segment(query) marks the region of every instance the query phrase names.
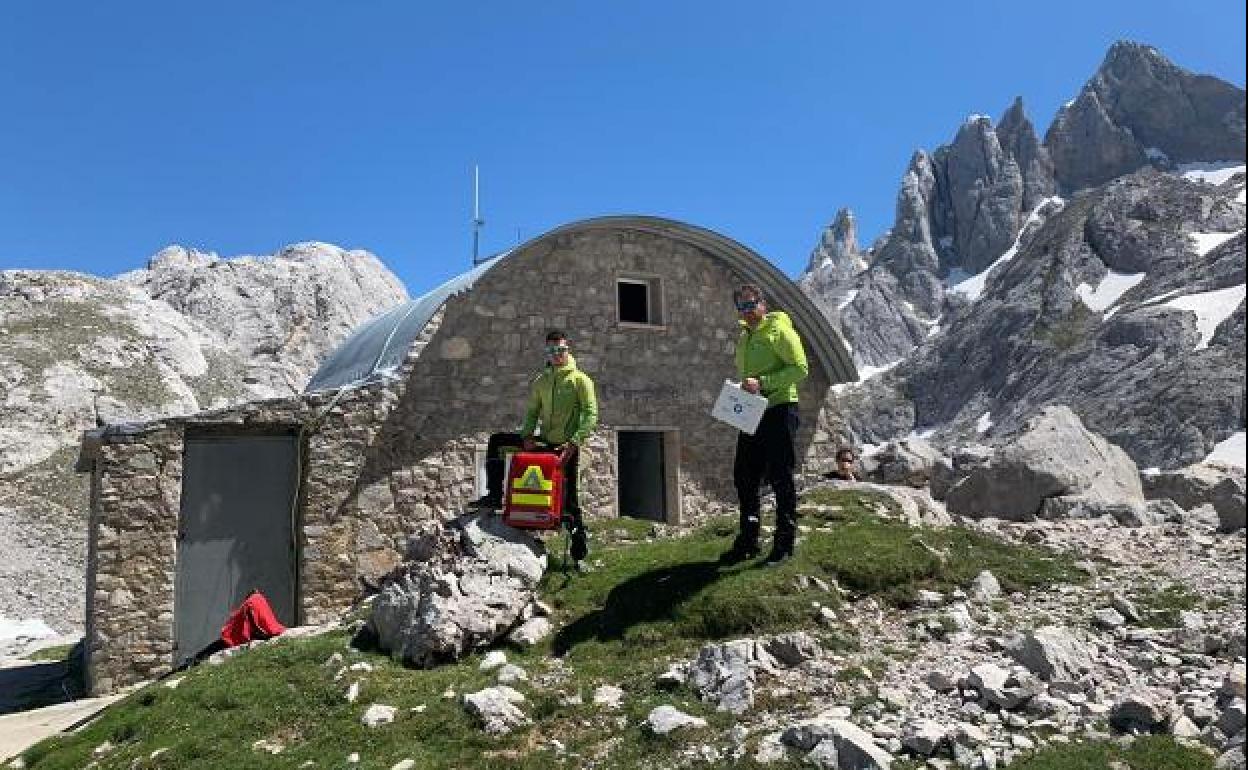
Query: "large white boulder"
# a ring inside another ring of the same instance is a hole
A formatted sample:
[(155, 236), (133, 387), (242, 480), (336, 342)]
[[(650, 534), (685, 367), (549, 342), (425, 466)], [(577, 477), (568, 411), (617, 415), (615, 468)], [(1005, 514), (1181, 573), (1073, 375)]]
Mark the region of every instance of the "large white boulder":
[(530, 720), (517, 705), (526, 701), (522, 694), (507, 686), (500, 685), (463, 696), (463, 703), (467, 711), (479, 721), (486, 732), (492, 735), (504, 735), (519, 727), (529, 724)]
[(696, 729), (706, 727), (707, 723), (705, 719), (689, 715), (670, 705), (662, 705), (653, 709), (644, 722), (644, 726), (647, 730), (656, 735), (665, 735), (677, 729), (692, 728)]
[(1123, 450), (1087, 430), (1077, 416), (1066, 406), (1051, 406), (1030, 420), (1022, 434), (998, 451), (988, 463), (975, 469), (947, 493), (946, 504), (950, 513), (972, 517), (991, 516), (1013, 520), (1031, 519), (1039, 513), (1045, 500), (1052, 497), (1077, 496), (1085, 499), (1143, 504), (1144, 500), (1138, 468)]
[(889, 484), (903, 484), (918, 487), (926, 485), (931, 477), (935, 466), (943, 459), (943, 455), (926, 441), (917, 437), (908, 437), (889, 443), (872, 456), (874, 468), (867, 474), (871, 480)]
[(1082, 674), (1093, 667), (1091, 648), (1066, 629), (1058, 626), (1046, 626), (1026, 632), (1006, 641), (1005, 648), (1007, 652), (1030, 671), (1046, 681), (1076, 682)]
[(1200, 463), (1176, 470), (1157, 473), (1148, 473), (1142, 476), (1144, 495), (1150, 499), (1170, 499), (1186, 510), (1191, 511), (1207, 504), (1212, 506), (1218, 515), (1220, 531), (1229, 532), (1244, 528), (1246, 516), (1245, 471), (1242, 467), (1213, 463)]
[(757, 669), (774, 670), (778, 666), (764, 642), (750, 639), (744, 639), (717, 644), (704, 645), (690, 667), (687, 679), (691, 687), (703, 700), (716, 702), (718, 710), (741, 714), (753, 705)]
[(470, 514), (414, 538), (408, 543), (411, 560), (402, 565), (373, 602), (370, 623), (381, 647), (394, 657), (425, 668), (490, 646), (514, 627), (533, 598), (547, 561), (542, 544), (528, 535), (507, 526), (491, 514)]

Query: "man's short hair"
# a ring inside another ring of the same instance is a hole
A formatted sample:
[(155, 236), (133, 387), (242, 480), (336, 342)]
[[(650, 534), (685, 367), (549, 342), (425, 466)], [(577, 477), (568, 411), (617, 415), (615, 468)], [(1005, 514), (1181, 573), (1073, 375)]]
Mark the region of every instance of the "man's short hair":
[(838, 462), (846, 456), (852, 461), (855, 459), (855, 454), (852, 448), (844, 447), (837, 450), (835, 458)]
[(545, 339), (548, 342), (555, 342), (568, 339), (567, 335), (562, 330), (552, 329), (547, 332)]
[(754, 297), (760, 302), (766, 303), (766, 299), (762, 290), (759, 286), (752, 284), (742, 284), (734, 290), (733, 295), (734, 302), (740, 302), (744, 296), (749, 295)]

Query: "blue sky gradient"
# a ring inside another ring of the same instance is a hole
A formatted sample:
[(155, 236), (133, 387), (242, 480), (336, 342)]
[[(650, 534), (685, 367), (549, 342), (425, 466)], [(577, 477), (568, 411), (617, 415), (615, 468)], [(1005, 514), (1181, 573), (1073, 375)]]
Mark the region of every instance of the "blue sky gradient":
[(913, 150), (947, 143), (968, 113), (999, 115), (1020, 94), (1039, 133), (1096, 69), (1112, 41), (1130, 39), (1150, 43), (1186, 69), (1245, 84), (1245, 10), (1243, 1), (1002, 3), (662, 2), (418, 3), (414, 2), (120, 3), (14, 1), (0, 12), (0, 268), (70, 269), (108, 276), (144, 265), (147, 257), (171, 242), (232, 255), (271, 253), (289, 242), (321, 240), (376, 252), (416, 294), (469, 267), (472, 164), (481, 164), (485, 253), (501, 250), (569, 221), (605, 214), (636, 213), (670, 217), (717, 230), (759, 251), (792, 276), (800, 273), (822, 229), (841, 205), (853, 208), (866, 243), (891, 226), (899, 180)]

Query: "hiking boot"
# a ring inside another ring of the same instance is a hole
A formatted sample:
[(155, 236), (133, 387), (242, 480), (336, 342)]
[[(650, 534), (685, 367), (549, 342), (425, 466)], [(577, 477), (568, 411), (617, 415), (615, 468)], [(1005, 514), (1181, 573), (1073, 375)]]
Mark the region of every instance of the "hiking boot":
[(583, 525), (572, 527), (570, 534), (570, 555), (574, 562), (580, 563), (588, 556), (588, 534)]
[(720, 564), (735, 564), (758, 556), (762, 552), (757, 542), (751, 542), (736, 540), (728, 551), (724, 552), (719, 558)]

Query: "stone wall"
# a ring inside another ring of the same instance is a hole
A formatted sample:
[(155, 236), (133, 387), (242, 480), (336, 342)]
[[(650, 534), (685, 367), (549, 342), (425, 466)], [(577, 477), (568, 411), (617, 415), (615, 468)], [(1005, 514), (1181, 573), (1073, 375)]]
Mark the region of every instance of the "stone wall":
[[(384, 442), (387, 448), (406, 443), (405, 457), (427, 457), (436, 446), (466, 455), (492, 431), (519, 426), (529, 382), (540, 368), (544, 332), (552, 326), (568, 332), (578, 365), (596, 381), (601, 408), (600, 429), (590, 445), (592, 459), (584, 473), (587, 510), (591, 516), (615, 515), (614, 430), (625, 428), (679, 430), (682, 514), (687, 519), (722, 509), (735, 499), (730, 478), (736, 432), (707, 416), (724, 378), (734, 376), (733, 352), (737, 335), (737, 317), (731, 302), (731, 290), (742, 281), (717, 259), (678, 240), (651, 234), (617, 230), (595, 230), (557, 235), (534, 244), (487, 272), (468, 295), (448, 303), (442, 327), (414, 369), (404, 405), (393, 412), (395, 441)], [(617, 322), (616, 280), (629, 277), (657, 279), (662, 296), (663, 322), (653, 328)], [(803, 388), (803, 452), (820, 456), (829, 430), (816, 431), (820, 411), (830, 379), (817, 365)], [(438, 510), (465, 500), (474, 476), (472, 465), (449, 466), (435, 458), (433, 462), (449, 483), (432, 489), (425, 503)]]
[[(742, 280), (714, 257), (675, 239), (633, 231), (600, 229), (552, 236), (530, 245), (485, 273), (471, 291), (450, 299), (418, 339), (398, 377), (338, 394), (315, 394), (107, 431), (94, 455), (88, 608), (91, 680), (100, 693), (168, 671), (173, 657), (174, 578), (183, 438), (189, 426), (226, 426), (240, 433), (286, 427), (299, 430), (305, 453), (300, 493), (298, 623), (321, 623), (338, 617), (398, 563), (408, 534), (455, 515), (475, 494), (478, 457), (492, 431), (518, 429), (531, 380), (541, 368), (545, 331), (553, 326), (568, 332), (578, 364), (596, 380), (601, 424), (589, 442), (589, 459), (582, 471), (584, 508), (591, 519), (616, 516), (616, 429), (678, 430), (682, 519), (688, 521), (736, 506), (731, 474), (736, 432), (708, 416), (724, 378), (734, 376), (733, 352), (738, 328), (730, 290)], [(807, 476), (828, 470), (841, 427), (824, 406), (830, 379), (812, 358), (812, 375), (801, 389), (803, 423), (799, 443)], [(662, 323), (650, 327), (617, 322), (616, 280), (643, 276), (661, 291)]]

